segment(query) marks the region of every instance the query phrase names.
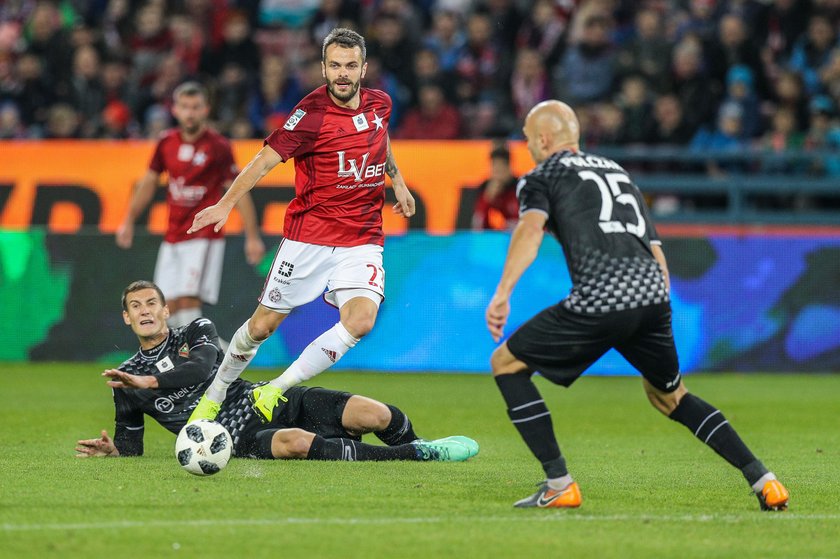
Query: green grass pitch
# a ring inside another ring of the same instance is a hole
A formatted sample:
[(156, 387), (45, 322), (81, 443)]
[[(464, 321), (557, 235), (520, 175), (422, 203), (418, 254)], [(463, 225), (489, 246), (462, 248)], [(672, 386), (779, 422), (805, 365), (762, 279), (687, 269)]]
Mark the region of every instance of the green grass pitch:
[[(322, 386), (345, 389), (398, 405), (408, 413), (421, 437), (467, 434), (481, 443), (480, 455), (466, 463), (370, 463), (234, 460), (216, 477), (196, 478), (179, 469), (173, 455), (174, 436), (148, 421), (145, 457), (126, 459), (74, 459), (75, 440), (97, 436), (101, 427), (113, 431), (113, 410), (109, 390), (99, 375), (102, 365), (58, 364), (3, 364), (0, 379), (0, 557), (373, 557), (623, 557), (840, 557), (840, 375), (689, 375), (688, 387), (722, 409), (757, 455), (780, 476), (792, 493), (791, 509), (784, 513), (762, 513), (739, 473), (678, 425), (660, 416), (647, 402), (637, 378), (584, 378), (568, 390), (537, 381), (552, 412), (557, 435), (572, 473), (581, 485), (585, 502), (580, 509), (566, 511), (516, 510), (511, 502), (532, 492), (542, 472), (507, 419), (501, 399), (489, 375), (330, 373), (315, 379)], [(269, 379), (273, 371), (250, 371), (246, 378)]]

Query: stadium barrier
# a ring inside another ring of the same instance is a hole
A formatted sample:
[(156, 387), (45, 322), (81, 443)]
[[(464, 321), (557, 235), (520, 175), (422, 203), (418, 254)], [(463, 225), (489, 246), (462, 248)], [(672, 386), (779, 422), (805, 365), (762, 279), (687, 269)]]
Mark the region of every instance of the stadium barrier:
[[(731, 224), (780, 223), (840, 225), (840, 186), (835, 178), (807, 175), (816, 169), (828, 170), (828, 174), (840, 174), (840, 154), (829, 152), (768, 153), (751, 151), (698, 153), (693, 151), (656, 148), (598, 149), (631, 170), (636, 181), (653, 202), (669, 196), (677, 203), (653, 204), (658, 222), (711, 222)], [(0, 228), (17, 229), (40, 225), (55, 233), (74, 233), (89, 227), (104, 233), (114, 232), (123, 216), (134, 184), (145, 173), (154, 145), (147, 141), (48, 142), (0, 142)], [(418, 213), (408, 222), (386, 211), (384, 215), (386, 234), (403, 234), (407, 229), (435, 234), (448, 234), (468, 227), (478, 192), (476, 188), (488, 175), (491, 144), (483, 141), (439, 142), (403, 141), (394, 143), (395, 156), (418, 202)], [(268, 234), (281, 234), (284, 211), (294, 194), (294, 165), (279, 165), (253, 191), (261, 228)], [(138, 229), (160, 235), (166, 224), (165, 188), (159, 188), (150, 210), (140, 217)], [(533, 164), (522, 142), (511, 144), (512, 168), (517, 175), (526, 172)], [(235, 157), (242, 166), (260, 149), (259, 141), (234, 142)], [(729, 170), (724, 176), (706, 177), (703, 166), (712, 159)], [(234, 214), (226, 227), (229, 233), (241, 232), (241, 220)]]
[[(683, 371), (840, 371), (840, 239), (835, 233), (801, 229), (766, 233), (705, 227), (663, 239), (672, 274), (674, 329)], [(121, 290), (131, 280), (151, 277), (160, 236), (139, 233), (132, 251), (118, 250), (111, 235), (87, 229), (75, 234), (50, 233), (39, 227), (23, 231), (0, 230), (0, 360), (95, 360), (113, 365), (136, 351), (136, 341), (121, 319), (119, 301)], [(341, 369), (486, 372), (489, 355), (495, 346), (484, 326), (484, 311), (501, 270), (509, 238), (505, 233), (456, 233), (445, 236), (413, 232), (387, 238), (385, 256), (387, 298), (373, 332), (337, 365)], [(231, 236), (227, 244), (220, 304), (207, 308), (207, 315), (217, 322), (221, 336), (228, 337), (251, 314), (272, 260), (270, 253), (256, 269), (245, 264), (241, 236)], [(535, 265), (524, 275), (512, 301), (513, 311), (508, 332), (540, 309), (564, 297), (570, 285), (562, 254), (556, 243), (547, 240)], [(255, 366), (278, 367), (291, 361), (310, 341), (337, 320), (337, 312), (320, 299), (295, 311), (258, 354)], [(620, 356), (610, 353), (591, 370), (597, 374), (626, 374), (632, 371)], [(280, 238), (267, 237), (272, 251)]]

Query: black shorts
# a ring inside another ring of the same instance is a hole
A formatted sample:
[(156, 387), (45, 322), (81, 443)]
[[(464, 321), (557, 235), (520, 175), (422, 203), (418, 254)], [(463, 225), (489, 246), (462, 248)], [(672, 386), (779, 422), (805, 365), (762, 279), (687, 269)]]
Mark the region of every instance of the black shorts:
[(275, 432), (281, 429), (299, 428), (326, 438), (349, 438), (361, 441), (361, 436), (349, 434), (342, 425), (342, 416), (347, 403), (352, 394), (347, 392), (331, 390), (318, 387), (292, 387), (283, 394), (289, 402), (280, 402), (270, 423), (265, 424), (254, 414), (242, 432), (237, 451), (238, 456), (254, 458), (272, 459), (271, 441)]
[(679, 384), (679, 364), (672, 333), (670, 304), (666, 303), (635, 309), (595, 315), (579, 314), (566, 309), (562, 303), (543, 310), (516, 330), (507, 341), (508, 348), (515, 357), (556, 384), (570, 386), (585, 370), (610, 349), (614, 348), (622, 355), (657, 389), (667, 392), (675, 390)]

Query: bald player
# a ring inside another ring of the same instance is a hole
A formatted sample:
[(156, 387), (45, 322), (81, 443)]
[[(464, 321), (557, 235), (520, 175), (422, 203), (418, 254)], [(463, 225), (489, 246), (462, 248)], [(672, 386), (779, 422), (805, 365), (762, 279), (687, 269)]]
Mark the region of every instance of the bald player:
[(534, 262), (546, 228), (562, 245), (573, 284), (569, 296), (531, 318), (495, 350), (491, 358), (492, 373), (507, 406), (510, 419), (545, 471), (546, 478), (536, 493), (515, 503), (514, 507), (568, 508), (581, 506), (580, 488), (570, 475), (554, 434), (550, 413), (531, 378), (535, 371), (554, 383), (568, 387), (605, 352), (614, 347), (641, 373), (643, 386), (651, 405), (668, 417), (686, 426), (693, 434), (741, 471), (757, 496), (762, 510), (785, 510), (788, 504), (789, 492), (751, 452), (719, 410), (688, 391), (681, 379), (671, 325), (668, 270), (662, 247), (642, 195), (623, 168), (614, 161), (579, 151), (579, 123), (573, 110), (562, 102), (551, 100), (537, 104), (527, 115), (523, 131), (536, 167), (519, 181), (516, 192), (520, 205), (520, 219), (512, 235), (502, 276), (486, 311), (486, 323), (495, 342), (500, 340), (510, 313), (510, 296), (522, 273)]

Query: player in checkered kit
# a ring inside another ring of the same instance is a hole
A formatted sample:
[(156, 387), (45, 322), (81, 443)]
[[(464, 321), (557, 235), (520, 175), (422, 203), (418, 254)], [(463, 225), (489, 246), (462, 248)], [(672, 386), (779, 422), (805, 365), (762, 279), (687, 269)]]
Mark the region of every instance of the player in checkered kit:
[(366, 71), (364, 38), (350, 29), (336, 28), (325, 38), (322, 48), (322, 72), (327, 84), (311, 92), (298, 104), (284, 125), (265, 140), (265, 145), (237, 177), (220, 202), (198, 213), (189, 232), (221, 229), (235, 203), (276, 165), (294, 158), (296, 195), (285, 213), (283, 239), (276, 254), (254, 313), (235, 333), (215, 379), (190, 419), (214, 419), (231, 383), (237, 379), (256, 354), (261, 344), (278, 328), (292, 310), (321, 296), (339, 309), (340, 321), (309, 344), (281, 376), (253, 390), (253, 405), (256, 413), (268, 423), (284, 392), (328, 369), (373, 329), (384, 292), (382, 209), (384, 205), (385, 174), (390, 177), (396, 201), (393, 212), (407, 218), (415, 213), (415, 203), (394, 160), (387, 131), (392, 105), (390, 97), (382, 91), (360, 87)]
[[(233, 440), (234, 456), (256, 458), (362, 461), (409, 460), (420, 461), (463, 461), (478, 453), (478, 443), (466, 437), (456, 436), (430, 441), (419, 439), (410, 420), (399, 408), (358, 395), (315, 387), (291, 387), (286, 394), (287, 400), (274, 414), (267, 426), (254, 413), (248, 396), (257, 384), (238, 379), (230, 386), (229, 395), (216, 418), (229, 432)], [(103, 374), (112, 388), (115, 408), (115, 433), (113, 440), (104, 429), (99, 438), (79, 440), (76, 449), (79, 457), (138, 456), (144, 452), (144, 417), (149, 416), (175, 435), (183, 428), (222, 360), (215, 326), (209, 319), (200, 318), (183, 327), (171, 329), (166, 324), (169, 312), (163, 293), (156, 284), (140, 280), (128, 285), (122, 295), (123, 317), (140, 341), (140, 350), (117, 369), (106, 370)], [(366, 444), (360, 441), (364, 433), (374, 433), (386, 446)]]
[(789, 496), (787, 490), (751, 452), (719, 410), (686, 390), (682, 381), (672, 332), (668, 271), (664, 253), (642, 195), (622, 167), (611, 160), (579, 151), (579, 125), (573, 109), (558, 101), (545, 101), (535, 106), (527, 116), (524, 128), (529, 150), (537, 166), (517, 183), (521, 217), (513, 234), (500, 281), (486, 311), (486, 323), (495, 342), (500, 340), (510, 313), (510, 296), (520, 277), (536, 257), (546, 228), (558, 241), (564, 250), (573, 285), (567, 298), (532, 317), (495, 350), (491, 358), (492, 373), (506, 403), (511, 421), (544, 468), (546, 479), (535, 494), (515, 503), (516, 507), (567, 508), (581, 505), (581, 491), (570, 475), (554, 434), (550, 413), (530, 376), (537, 371), (551, 382), (568, 387), (607, 350), (614, 348), (642, 373), (644, 389), (653, 407), (686, 427), (742, 473), (758, 497), (762, 510), (785, 510)]

